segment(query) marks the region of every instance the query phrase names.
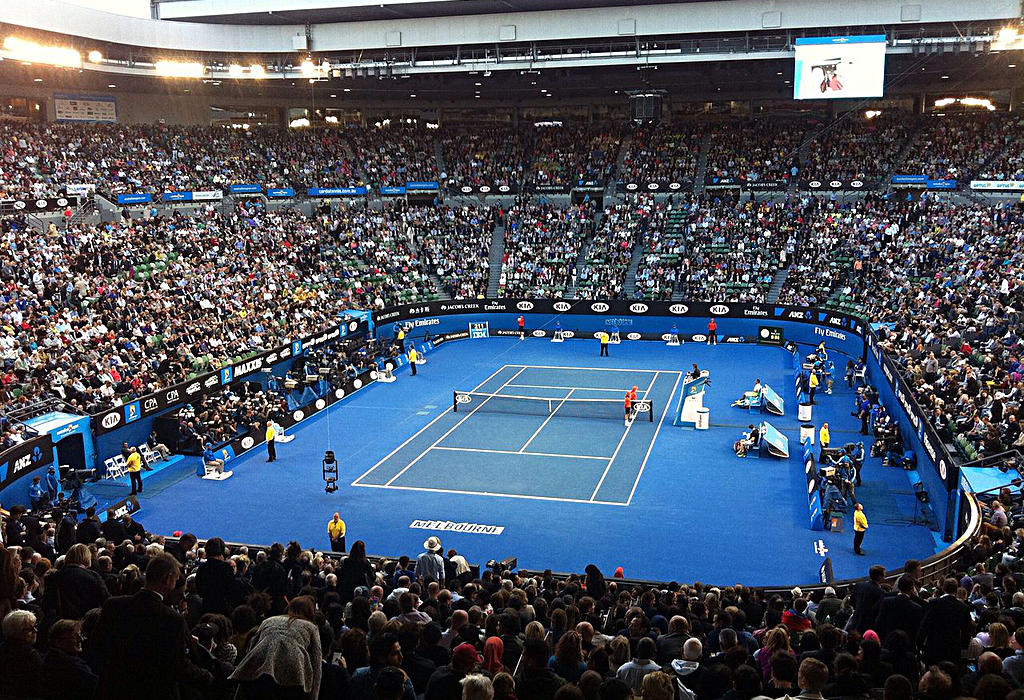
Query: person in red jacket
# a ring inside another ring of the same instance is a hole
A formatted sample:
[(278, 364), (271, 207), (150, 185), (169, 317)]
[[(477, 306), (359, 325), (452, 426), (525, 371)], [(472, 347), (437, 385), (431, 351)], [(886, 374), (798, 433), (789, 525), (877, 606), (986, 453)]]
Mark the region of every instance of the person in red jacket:
[(793, 602), (793, 606), (784, 612), (782, 618), (782, 623), (790, 632), (799, 634), (811, 628), (812, 624), (807, 613), (808, 603), (805, 598), (796, 598)]
[(708, 323), (707, 344), (712, 345), (717, 345), (717, 324), (714, 318), (711, 318)]
[(520, 338), (521, 340), (525, 340), (525, 320), (523, 315), (520, 315), (517, 320)]

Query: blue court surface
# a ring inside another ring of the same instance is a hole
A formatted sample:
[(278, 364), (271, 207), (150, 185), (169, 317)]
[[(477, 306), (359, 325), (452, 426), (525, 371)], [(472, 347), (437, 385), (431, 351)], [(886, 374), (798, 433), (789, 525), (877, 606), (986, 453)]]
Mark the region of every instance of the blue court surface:
[[(627, 576), (666, 580), (781, 585), (815, 581), (824, 556), (832, 556), (837, 579), (864, 575), (869, 562), (900, 567), (907, 557), (923, 558), (940, 549), (931, 529), (914, 521), (913, 475), (868, 457), (858, 493), (871, 525), (861, 558), (852, 553), (852, 515), (841, 533), (810, 531), (790, 355), (781, 348), (746, 345), (671, 347), (651, 341), (612, 345), (610, 358), (599, 358), (597, 341), (490, 338), (452, 342), (433, 351), (415, 378), (402, 367), (394, 384), (375, 384), (291, 430), (296, 439), (278, 447), (279, 461), (267, 465), (262, 449), (231, 462), (234, 477), (222, 482), (199, 480), (192, 460), (147, 478), (139, 520), (154, 532), (191, 531), (201, 538), (217, 536), (236, 542), (265, 543), (298, 539), (304, 546), (327, 549), (326, 522), (336, 510), (348, 524), (348, 542), (362, 538), (373, 555), (417, 555), (431, 533), (476, 563), (515, 555), (523, 568), (580, 571), (591, 561), (608, 573), (623, 565)], [(672, 426), (682, 376), (694, 363), (710, 371), (712, 385), (704, 399), (712, 420), (710, 430), (696, 431)], [(790, 439), (790, 459), (737, 459), (731, 447), (747, 424), (766, 419)], [(859, 423), (852, 416), (853, 392), (840, 382), (832, 395), (819, 394), (813, 422), (829, 421), (834, 445), (871, 439), (858, 435)], [(757, 377), (785, 399), (786, 415), (753, 415), (729, 405), (752, 386)], [(325, 494), (320, 463), (325, 449), (335, 450), (341, 463), (341, 489)], [(651, 409), (624, 420), (623, 395), (636, 385), (637, 403)]]

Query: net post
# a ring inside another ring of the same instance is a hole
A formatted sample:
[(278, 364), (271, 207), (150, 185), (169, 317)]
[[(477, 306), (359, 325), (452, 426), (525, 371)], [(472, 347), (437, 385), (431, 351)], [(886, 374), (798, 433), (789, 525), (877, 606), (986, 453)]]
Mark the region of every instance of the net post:
[(457, 391), (453, 391), (453, 412), (458, 412), (458, 393)]
[(653, 423), (654, 407), (653, 402), (652, 400), (648, 400), (649, 412), (648, 410), (649, 418), (649, 422)]

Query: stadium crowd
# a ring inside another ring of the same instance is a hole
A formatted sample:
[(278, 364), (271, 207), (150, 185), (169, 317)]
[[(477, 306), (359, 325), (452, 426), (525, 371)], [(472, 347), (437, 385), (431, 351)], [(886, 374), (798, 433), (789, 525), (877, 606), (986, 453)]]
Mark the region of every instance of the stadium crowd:
[[(263, 549), (227, 545), (216, 536), (200, 544), (190, 532), (173, 541), (150, 534), (130, 516), (66, 515), (49, 524), (17, 507), (5, 528), (0, 555), (1, 693), (12, 698), (156, 698), (350, 698), (354, 700), (492, 700), (496, 698), (527, 700), (701, 700), (771, 698), (870, 698), (948, 700), (958, 697), (1003, 700), (1024, 684), (1024, 598), (1019, 576), (1005, 561), (1015, 561), (1023, 542), (1007, 528), (979, 538), (954, 576), (928, 581), (919, 562), (911, 561), (887, 579), (885, 567), (871, 566), (866, 579), (852, 586), (771, 594), (739, 585), (643, 585), (624, 581), (622, 566), (608, 580), (594, 564), (569, 577), (475, 568), (431, 535), (417, 557), (369, 560), (362, 541), (354, 541), (348, 553), (328, 555), (292, 542)], [(991, 510), (1019, 515), (1020, 500), (1006, 492)]]
[(808, 146), (808, 156), (801, 176), (806, 179), (827, 182), (838, 179), (844, 182), (859, 180), (863, 182), (878, 181), (902, 167), (901, 151), (914, 125), (913, 117), (904, 114), (891, 115), (885, 114), (871, 119), (845, 116), (839, 118), (834, 122), (815, 125), (806, 138)]
[(532, 185), (568, 187), (574, 186), (581, 181), (596, 181), (603, 184), (610, 178), (619, 153), (620, 139), (620, 128), (607, 123), (581, 124), (568, 122), (538, 127), (535, 133), (533, 169), (531, 175)]
[(505, 247), (498, 295), (505, 297), (530, 297), (551, 298), (559, 296), (576, 282), (578, 257), (581, 248), (593, 234), (593, 204), (584, 204), (563, 209), (552, 205), (531, 203), (522, 200), (509, 210), (505, 224)]
[(713, 128), (707, 159), (707, 180), (727, 178), (743, 182), (788, 181), (799, 174), (798, 153), (802, 138), (808, 129), (808, 124), (802, 121), (780, 121), (768, 119), (754, 119), (746, 121), (731, 121), (718, 124)]
[(517, 128), (501, 125), (453, 124), (445, 126), (440, 137), (444, 159), (446, 181), (451, 187), (488, 185), (493, 188), (503, 185), (518, 186), (525, 182), (528, 163), (528, 145), (524, 133)]

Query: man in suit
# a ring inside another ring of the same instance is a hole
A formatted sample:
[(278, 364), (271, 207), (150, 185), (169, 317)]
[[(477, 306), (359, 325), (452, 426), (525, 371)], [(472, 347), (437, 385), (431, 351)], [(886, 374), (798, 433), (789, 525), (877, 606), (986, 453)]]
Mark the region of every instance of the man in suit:
[(959, 585), (956, 579), (948, 578), (943, 583), (941, 596), (928, 602), (924, 612), (916, 639), (926, 664), (937, 664), (943, 661), (958, 662), (972, 635), (972, 623), (968, 606), (955, 597)]
[(151, 700), (176, 700), (180, 698), (179, 684), (186, 683), (202, 688), (210, 685), (214, 679), (210, 673), (195, 666), (187, 657), (187, 650), (193, 643), (183, 617), (169, 605), (182, 596), (184, 585), (180, 567), (172, 555), (164, 553), (151, 560), (145, 571), (145, 588), (134, 595), (109, 598), (103, 605), (95, 636), (99, 641), (99, 686), (97, 696), (99, 700), (131, 700), (143, 696)]
[(102, 536), (101, 526), (94, 507), (90, 506), (86, 511), (86, 518), (80, 523), (78, 523), (76, 530), (76, 542), (90, 545)]
[(881, 584), (885, 578), (885, 568), (880, 565), (872, 565), (869, 570), (869, 580), (855, 584), (852, 594), (852, 602), (854, 610), (850, 623), (853, 628), (862, 633), (872, 627), (878, 615), (878, 607), (883, 595)]
[(196, 576), (196, 591), (202, 599), (202, 609), (204, 613), (214, 613), (226, 615), (231, 614), (230, 597), (234, 581), (234, 571), (230, 564), (225, 561), (226, 546), (222, 538), (214, 537), (207, 541), (205, 551), (207, 559), (198, 568)]
[(880, 639), (884, 641), (892, 631), (901, 630), (905, 632), (910, 640), (916, 638), (923, 612), (922, 606), (915, 602), (916, 592), (916, 581), (911, 575), (904, 573), (897, 582), (898, 594), (885, 596), (879, 604), (878, 613), (874, 628)]

